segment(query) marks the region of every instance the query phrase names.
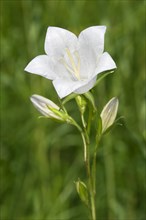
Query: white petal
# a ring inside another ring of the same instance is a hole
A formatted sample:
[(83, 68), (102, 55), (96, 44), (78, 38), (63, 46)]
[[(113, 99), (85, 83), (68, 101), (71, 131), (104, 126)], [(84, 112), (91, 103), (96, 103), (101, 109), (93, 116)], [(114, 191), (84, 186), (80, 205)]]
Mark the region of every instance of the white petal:
[(92, 88), (93, 88), (96, 81), (96, 77), (97, 79), (96, 75), (95, 77), (91, 79), (91, 80), (86, 82), (86, 84), (85, 84), (79, 88), (74, 91), (74, 92), (78, 94), (82, 94), (87, 92)]
[(117, 68), (115, 63), (111, 56), (106, 52), (104, 53), (103, 53), (99, 60), (99, 61), (97, 65), (97, 67), (95, 71), (94, 75), (96, 75), (102, 72), (110, 70)]
[(87, 50), (86, 51), (86, 47), (84, 51), (83, 50), (81, 51), (85, 53), (81, 54), (79, 50), (80, 58), (80, 75), (81, 79), (86, 79), (91, 78), (91, 77), (94, 73), (94, 71), (97, 65), (97, 59), (94, 53), (93, 52), (92, 48), (91, 48)]
[(63, 98), (68, 95), (75, 91), (77, 89), (83, 86), (86, 83), (83, 81), (73, 81), (65, 79), (57, 79), (53, 81), (53, 86), (54, 84), (55, 89), (57, 92), (59, 97), (62, 98)]
[(115, 69), (116, 67), (116, 65), (111, 56), (106, 52), (104, 53), (103, 53), (100, 59), (97, 67), (94, 71), (94, 74), (92, 74), (92, 77), (88, 78), (88, 82), (86, 79), (86, 82), (84, 84), (74, 91), (74, 92), (78, 94), (82, 94), (89, 91), (89, 90), (93, 88), (96, 81), (97, 75), (98, 74), (105, 71)]
[(69, 74), (67, 70), (61, 61), (56, 60), (52, 57), (48, 57), (47, 55), (40, 55), (35, 58), (26, 66), (25, 71), (35, 74), (40, 75), (48, 79), (52, 80), (58, 78), (64, 77), (68, 79), (72, 78), (71, 74)]
[(51, 80), (55, 78), (55, 74), (52, 70), (51, 66), (50, 65), (50, 61), (47, 55), (40, 55), (36, 57), (26, 66), (25, 71), (35, 74), (40, 75), (47, 78)]
[[(82, 55), (87, 54), (88, 54), (88, 50), (91, 54), (90, 50), (92, 49), (92, 50), (95, 54), (96, 57), (100, 56), (103, 53), (104, 49), (104, 36), (106, 29), (106, 27), (104, 26), (92, 26), (82, 31), (79, 36), (79, 44), (80, 50)], [(86, 54), (85, 52), (86, 50)]]
[(48, 55), (49, 56), (54, 56), (59, 58), (63, 56), (66, 51), (65, 52), (65, 48), (70, 48), (68, 49), (72, 52), (76, 50), (77, 48), (78, 43), (78, 39), (77, 39), (76, 35), (69, 31), (62, 28), (54, 27), (48, 27), (48, 28), (45, 41), (45, 51)]

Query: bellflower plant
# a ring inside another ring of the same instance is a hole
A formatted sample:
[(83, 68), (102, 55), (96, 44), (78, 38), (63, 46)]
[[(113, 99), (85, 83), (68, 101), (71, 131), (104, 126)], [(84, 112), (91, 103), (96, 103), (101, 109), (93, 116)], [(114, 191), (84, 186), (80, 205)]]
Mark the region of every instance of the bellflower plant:
[[(38, 95), (32, 95), (30, 99), (36, 109), (45, 117), (59, 122), (71, 124), (77, 128), (81, 135), (83, 141), (84, 153), (83, 151), (86, 172), (87, 174), (87, 180), (84, 181), (79, 179), (75, 182), (77, 192), (81, 200), (89, 209), (90, 219), (96, 220), (96, 160), (97, 152), (101, 138), (107, 133), (115, 122), (118, 109), (119, 102), (116, 97), (112, 98), (105, 106), (101, 112), (97, 109), (94, 96), (92, 92), (94, 87), (108, 74), (113, 72), (116, 67), (116, 65), (111, 56), (106, 52), (104, 52), (104, 38), (106, 27), (104, 26), (94, 26), (86, 29), (81, 32), (78, 37), (70, 31), (56, 27), (49, 27), (47, 31), (45, 42), (45, 55), (40, 55), (36, 57), (26, 66), (25, 71), (42, 76), (52, 81), (60, 101), (60, 107), (50, 100)], [(73, 119), (68, 113), (65, 104), (72, 99), (75, 99), (77, 105), (81, 116), (81, 124)], [(93, 123), (93, 119), (96, 126), (95, 148), (91, 150), (90, 139), (91, 127)]]

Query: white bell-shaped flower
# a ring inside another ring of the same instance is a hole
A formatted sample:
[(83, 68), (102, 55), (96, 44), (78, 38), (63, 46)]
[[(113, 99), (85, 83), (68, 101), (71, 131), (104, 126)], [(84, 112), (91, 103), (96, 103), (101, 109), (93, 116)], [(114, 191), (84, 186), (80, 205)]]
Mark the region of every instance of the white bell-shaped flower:
[(98, 74), (108, 70), (112, 70), (116, 68), (116, 64), (108, 53), (104, 52), (104, 35), (106, 30), (106, 26), (93, 26), (84, 30), (80, 33), (78, 37), (71, 32), (67, 30), (61, 28), (55, 27), (49, 27), (47, 31), (45, 42), (45, 49), (46, 55), (40, 55), (35, 58), (26, 66), (25, 70), (28, 72), (40, 75), (49, 79), (53, 81), (53, 84), (60, 98), (62, 98), (72, 93), (82, 94), (89, 91), (95, 84), (96, 80)]

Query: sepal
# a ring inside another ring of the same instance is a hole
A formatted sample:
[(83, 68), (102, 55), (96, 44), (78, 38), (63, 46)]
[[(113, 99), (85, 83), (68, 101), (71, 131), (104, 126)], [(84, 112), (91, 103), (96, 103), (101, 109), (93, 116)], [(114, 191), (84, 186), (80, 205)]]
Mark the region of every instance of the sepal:
[(114, 72), (114, 70), (112, 70), (108, 71), (110, 70), (104, 72), (100, 74), (99, 73), (95, 84), (95, 86), (103, 79), (110, 74)]
[(77, 94), (73, 93), (69, 95), (63, 99), (62, 104), (64, 105), (68, 102), (73, 99), (77, 96), (79, 95)]
[(91, 92), (87, 92), (85, 93), (84, 94), (84, 95), (88, 101), (89, 101), (93, 108), (94, 112), (96, 111), (96, 107), (94, 98)]

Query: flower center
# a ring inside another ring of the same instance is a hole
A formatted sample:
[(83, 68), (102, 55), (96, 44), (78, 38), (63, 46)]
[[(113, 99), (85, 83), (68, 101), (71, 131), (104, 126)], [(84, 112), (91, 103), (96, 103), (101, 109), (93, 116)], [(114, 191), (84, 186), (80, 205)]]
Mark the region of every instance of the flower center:
[(78, 54), (76, 51), (74, 54), (75, 57), (73, 57), (73, 53), (72, 55), (70, 51), (67, 47), (66, 50), (68, 60), (63, 59), (63, 63), (66, 68), (76, 79), (80, 80), (80, 59)]

